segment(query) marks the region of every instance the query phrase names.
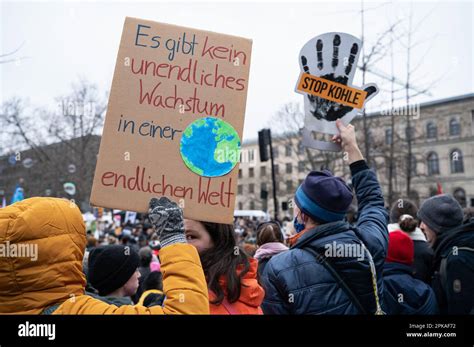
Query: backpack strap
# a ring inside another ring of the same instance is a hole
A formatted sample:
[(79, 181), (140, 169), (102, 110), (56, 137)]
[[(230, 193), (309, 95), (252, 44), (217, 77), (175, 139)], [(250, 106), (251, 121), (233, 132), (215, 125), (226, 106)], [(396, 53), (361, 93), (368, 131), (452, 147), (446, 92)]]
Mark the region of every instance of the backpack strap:
[(323, 265), (332, 275), (336, 280), (337, 284), (341, 287), (351, 300), (363, 314), (367, 315), (368, 313), (359, 300), (355, 294), (349, 287), (347, 284), (333, 267), (327, 260), (326, 257), (320, 254), (314, 250), (310, 248), (301, 248), (304, 250), (313, 255), (319, 263)]

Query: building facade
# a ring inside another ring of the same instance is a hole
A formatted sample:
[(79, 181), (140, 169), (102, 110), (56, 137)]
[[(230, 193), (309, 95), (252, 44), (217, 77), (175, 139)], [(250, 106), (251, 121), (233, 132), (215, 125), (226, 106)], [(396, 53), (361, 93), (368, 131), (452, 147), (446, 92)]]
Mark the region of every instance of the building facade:
[[(95, 168), (96, 158), (100, 143), (100, 136), (90, 135), (83, 137), (34, 148), (5, 155), (0, 157), (0, 204), (4, 196), (6, 201), (10, 203), (14, 190), (17, 185), (23, 188), (25, 198), (36, 196), (45, 196), (66, 198), (72, 200), (84, 211), (90, 210), (89, 200)], [(73, 190), (64, 188), (73, 186)]]
[[(443, 193), (451, 194), (465, 207), (474, 207), (474, 93), (420, 104), (410, 110), (384, 110), (368, 115), (371, 161), (370, 165), (376, 172), (383, 189), (387, 205), (399, 198), (408, 197), (418, 203), (435, 194), (441, 189)], [(343, 158), (342, 153), (333, 153), (303, 148), (300, 143), (300, 136), (277, 136), (273, 139), (276, 179), (276, 192), (280, 220), (286, 217), (292, 218), (292, 199), (296, 189), (310, 170), (326, 168), (350, 181), (349, 169)], [(258, 140), (242, 143), (242, 159), (240, 164), (236, 208), (240, 210), (264, 210), (273, 216), (274, 208), (270, 161), (260, 162)], [(362, 118), (358, 117), (353, 121), (361, 147), (366, 145), (362, 135)], [(389, 191), (389, 169), (391, 161), (393, 166), (391, 202), (387, 199)], [(389, 157), (392, 135), (392, 117), (394, 117), (394, 155)], [(408, 156), (408, 145), (407, 136), (411, 136), (411, 156)], [(409, 177), (411, 182), (408, 194), (407, 183)], [(407, 126), (407, 117), (411, 126)]]

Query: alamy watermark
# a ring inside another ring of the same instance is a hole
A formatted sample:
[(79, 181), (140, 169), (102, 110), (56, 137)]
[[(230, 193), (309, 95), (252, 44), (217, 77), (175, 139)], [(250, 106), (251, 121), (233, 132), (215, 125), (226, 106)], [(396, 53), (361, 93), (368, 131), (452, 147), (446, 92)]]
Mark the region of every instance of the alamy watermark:
[(334, 241), (333, 242), (325, 245), (325, 252), (324, 254), (327, 258), (332, 257), (356, 258), (360, 261), (364, 260), (365, 253), (362, 245), (354, 243), (355, 244), (336, 243), (338, 242)]
[(253, 164), (257, 164), (257, 155), (255, 149), (248, 149), (234, 148), (224, 147), (221, 149), (216, 149), (215, 153), (215, 157), (216, 161), (220, 163), (229, 162), (236, 163), (236, 162)]
[(38, 245), (34, 243), (18, 243), (11, 244), (9, 240), (4, 243), (0, 243), (0, 257), (19, 258), (30, 258), (32, 262), (38, 260)]
[(31, 323), (27, 320), (24, 324), (19, 324), (18, 329), (18, 337), (46, 337), (50, 340), (55, 340), (55, 324), (41, 324)]
[(379, 113), (383, 116), (409, 116), (416, 120), (420, 118), (420, 105), (419, 103), (416, 103), (412, 104), (402, 106), (385, 108), (383, 108)]

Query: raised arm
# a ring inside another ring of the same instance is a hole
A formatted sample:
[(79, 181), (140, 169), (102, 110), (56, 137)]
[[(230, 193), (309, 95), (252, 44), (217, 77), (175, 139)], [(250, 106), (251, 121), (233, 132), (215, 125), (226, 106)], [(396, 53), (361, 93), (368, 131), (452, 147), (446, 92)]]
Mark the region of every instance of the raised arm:
[(157, 232), (162, 246), (160, 251), (161, 271), (163, 275), (163, 287), (166, 298), (162, 306), (156, 306), (150, 307), (126, 305), (119, 307), (111, 305), (86, 295), (69, 299), (56, 310), (55, 314), (209, 314), (208, 289), (198, 253), (195, 247), (186, 243), (183, 224), (182, 210), (174, 203), (163, 197), (159, 199), (151, 199), (150, 204), (149, 217)]
[(161, 270), (163, 273), (163, 286), (165, 290), (166, 299), (162, 306), (145, 307), (138, 305), (125, 305), (118, 307), (104, 302), (88, 295), (82, 295), (78, 297), (72, 297), (62, 304), (53, 314), (141, 314), (145, 315), (178, 314), (209, 314), (209, 307), (207, 286), (205, 281), (197, 251), (193, 246), (185, 244), (175, 244), (164, 247), (160, 252)]
[(384, 201), (381, 187), (374, 172), (370, 170), (361, 153), (357, 145), (355, 131), (352, 125), (345, 126), (339, 119), (336, 123), (340, 132), (340, 134), (333, 137), (333, 141), (340, 143), (343, 149), (345, 157), (349, 163), (352, 177), (352, 181), (358, 203), (358, 219), (357, 226), (360, 232), (359, 237), (362, 239), (374, 258), (385, 259), (388, 245), (388, 232), (387, 228), (388, 218), (388, 213), (384, 206)]

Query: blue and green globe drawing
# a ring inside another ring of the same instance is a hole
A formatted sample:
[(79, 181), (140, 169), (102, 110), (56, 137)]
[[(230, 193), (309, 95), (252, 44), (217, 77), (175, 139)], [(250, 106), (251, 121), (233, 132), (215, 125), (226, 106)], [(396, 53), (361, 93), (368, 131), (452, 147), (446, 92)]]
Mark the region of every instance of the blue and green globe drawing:
[(193, 172), (202, 176), (211, 177), (221, 176), (230, 172), (240, 159), (240, 150), (241, 142), (239, 136), (234, 128), (228, 123), (218, 118), (212, 117), (201, 118), (191, 123), (185, 130), (181, 139), (180, 146), (181, 155), (187, 167)]

